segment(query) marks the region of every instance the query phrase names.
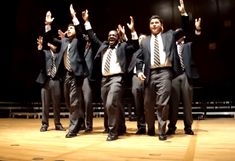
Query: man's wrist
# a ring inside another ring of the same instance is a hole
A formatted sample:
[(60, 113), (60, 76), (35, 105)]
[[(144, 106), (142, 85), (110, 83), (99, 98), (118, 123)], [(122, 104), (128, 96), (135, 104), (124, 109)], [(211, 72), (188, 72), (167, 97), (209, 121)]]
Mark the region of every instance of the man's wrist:
[(42, 48), (42, 45), (38, 45), (38, 47), (37, 47), (39, 51), (42, 50), (43, 46)]
[(201, 33), (201, 29), (195, 29), (195, 33), (196, 35), (200, 35)]
[(138, 36), (135, 30), (131, 32), (132, 41), (133, 40), (138, 40)]
[(198, 27), (194, 30), (201, 31), (201, 29), (202, 28)]
[(183, 12), (182, 11), (181, 16), (188, 16), (187, 12)]
[(91, 25), (89, 21), (87, 21), (84, 23), (85, 29), (86, 30), (92, 29)]
[(46, 24), (45, 27), (45, 32), (47, 32), (51, 30), (51, 25), (50, 24)]
[(72, 21), (75, 26), (79, 25), (80, 23), (77, 17), (75, 16), (73, 16)]

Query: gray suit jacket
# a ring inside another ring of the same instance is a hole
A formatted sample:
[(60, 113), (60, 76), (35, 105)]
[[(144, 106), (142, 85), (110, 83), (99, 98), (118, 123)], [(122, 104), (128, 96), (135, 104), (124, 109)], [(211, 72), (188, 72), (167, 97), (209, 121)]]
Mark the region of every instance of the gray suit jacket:
[[(163, 45), (166, 56), (172, 63), (172, 69), (174, 76), (176, 76), (183, 72), (182, 71), (180, 67), (180, 60), (177, 51), (176, 43), (175, 38), (175, 32), (172, 30), (170, 30), (166, 32), (161, 34), (162, 36)], [(142, 46), (141, 51), (137, 57), (137, 73), (142, 71), (143, 64), (145, 64), (144, 73), (146, 77), (145, 83), (148, 83), (150, 75), (150, 65), (151, 67), (150, 56), (151, 52), (150, 47), (150, 34), (149, 36), (145, 38), (142, 42)]]

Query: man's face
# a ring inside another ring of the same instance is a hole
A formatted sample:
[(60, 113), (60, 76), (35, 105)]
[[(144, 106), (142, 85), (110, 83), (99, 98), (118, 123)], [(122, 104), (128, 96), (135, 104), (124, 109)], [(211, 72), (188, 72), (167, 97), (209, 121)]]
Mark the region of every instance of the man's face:
[(113, 47), (114, 46), (117, 44), (119, 39), (117, 31), (113, 30), (111, 31), (110, 31), (108, 35), (108, 39), (109, 45)]
[(68, 26), (67, 33), (67, 35), (70, 39), (70, 37), (74, 37), (76, 35), (76, 31), (74, 26)]
[(152, 34), (156, 35), (162, 31), (163, 30), (163, 26), (158, 18), (154, 18), (156, 19), (152, 19), (150, 22), (149, 27)]

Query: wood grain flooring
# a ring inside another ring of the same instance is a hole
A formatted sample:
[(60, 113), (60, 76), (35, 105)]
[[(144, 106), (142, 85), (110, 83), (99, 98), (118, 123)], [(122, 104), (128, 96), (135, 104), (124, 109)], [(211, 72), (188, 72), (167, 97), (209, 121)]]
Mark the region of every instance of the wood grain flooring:
[[(94, 131), (89, 134), (85, 134), (82, 130), (76, 138), (65, 138), (66, 131), (55, 131), (52, 117), (50, 120), (50, 124), (49, 131), (45, 132), (39, 132), (41, 121), (38, 119), (12, 118), (0, 118), (0, 161), (235, 161), (235, 118), (208, 118), (205, 120), (194, 120), (193, 129), (196, 132), (194, 136), (184, 135), (182, 119), (178, 121), (176, 135), (168, 137), (167, 141), (159, 141), (157, 136), (153, 137), (145, 135), (139, 136), (135, 135), (136, 127), (136, 121), (126, 121), (127, 128), (127, 134), (119, 138), (118, 140), (110, 142), (106, 141), (107, 134), (103, 134), (103, 118), (94, 118)], [(68, 127), (69, 122), (68, 118), (63, 118), (61, 121), (64, 126)]]

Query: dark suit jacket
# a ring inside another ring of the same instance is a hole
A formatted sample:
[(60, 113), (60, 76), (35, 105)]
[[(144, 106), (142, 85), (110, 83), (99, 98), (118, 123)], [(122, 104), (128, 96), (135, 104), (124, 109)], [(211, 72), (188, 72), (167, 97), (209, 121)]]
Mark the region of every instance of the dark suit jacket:
[(140, 48), (139, 50), (138, 50), (132, 55), (129, 66), (128, 67), (128, 73), (133, 72), (134, 68), (136, 67), (137, 61), (137, 56), (140, 54), (141, 50)]
[(72, 71), (74, 72), (75, 76), (80, 76), (84, 77), (88, 76), (89, 72), (85, 61), (84, 53), (85, 45), (85, 41), (83, 38), (81, 31), (81, 26), (80, 25), (76, 26), (75, 25), (76, 33), (76, 38), (75, 38), (70, 42), (68, 38), (66, 37), (61, 40), (56, 39), (54, 40), (61, 43), (61, 47), (59, 52), (58, 55), (58, 63), (60, 64), (62, 60), (62, 65), (63, 63), (63, 57), (65, 52), (66, 52), (69, 42), (70, 44), (70, 46), (69, 53), (71, 57), (71, 60), (70, 60)]
[(185, 43), (183, 49), (182, 55), (184, 63), (185, 68), (185, 72), (188, 78), (191, 79), (198, 79), (199, 77), (198, 70), (197, 72), (197, 67), (193, 59), (193, 54), (192, 56), (193, 50), (192, 48), (193, 44), (192, 42), (187, 42), (189, 43)]
[[(184, 41), (185, 41), (183, 48), (182, 55), (185, 68), (185, 72), (191, 83), (190, 79), (191, 80), (194, 79), (198, 79), (199, 77), (197, 66), (194, 60), (195, 54), (197, 54), (195, 49), (200, 48), (200, 44), (202, 37), (201, 35), (195, 35), (195, 26), (193, 25), (191, 29), (190, 25), (190, 21), (188, 16), (182, 16), (182, 28), (186, 37)], [(191, 23), (194, 24), (194, 23), (195, 22)]]
[[(41, 66), (41, 67), (38, 77), (36, 78), (36, 82), (43, 85), (44, 84), (46, 83), (47, 79), (49, 79), (47, 75), (47, 71), (51, 68), (51, 66), (50, 62), (52, 58), (52, 54), (51, 54), (50, 50), (40, 50), (39, 52), (38, 50), (38, 55), (41, 60), (40, 62), (42, 63)], [(56, 78), (61, 81), (62, 81), (63, 73), (64, 70), (63, 69), (60, 65), (59, 61), (58, 60), (58, 53), (56, 53), (55, 56), (56, 57), (55, 61), (56, 65), (56, 70), (57, 68), (55, 78)]]
[(100, 45), (98, 45), (93, 42), (92, 41), (90, 45), (87, 50), (86, 48), (85, 51), (84, 55), (85, 59), (89, 72), (88, 80), (89, 79), (91, 81), (95, 81), (95, 79), (96, 78), (92, 77), (92, 73), (94, 65), (93, 66), (94, 62), (94, 58), (98, 50), (99, 46)]
[[(139, 47), (139, 45), (138, 40), (131, 40), (133, 41), (123, 42), (118, 44), (117, 53), (117, 57), (118, 61), (120, 64), (121, 68), (125, 75), (126, 75), (127, 71), (127, 59), (126, 54), (132, 53), (136, 51)], [(101, 42), (98, 38), (94, 33), (92, 29), (91, 29), (87, 31), (90, 38), (93, 42), (99, 45), (99, 48), (95, 56), (95, 61), (96, 67), (93, 69), (97, 71), (93, 71), (93, 74), (101, 73), (101, 63), (103, 55), (106, 51), (109, 46), (108, 41)], [(102, 75), (100, 74), (99, 74), (100, 76)], [(99, 68), (98, 66), (99, 64)]]

